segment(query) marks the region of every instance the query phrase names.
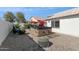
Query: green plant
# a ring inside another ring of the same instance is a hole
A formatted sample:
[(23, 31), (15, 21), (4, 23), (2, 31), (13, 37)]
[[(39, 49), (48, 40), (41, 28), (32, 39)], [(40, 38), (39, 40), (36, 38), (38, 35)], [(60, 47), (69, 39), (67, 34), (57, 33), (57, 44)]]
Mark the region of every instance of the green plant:
[(23, 31), (26, 29), (24, 27), (20, 27), (20, 30)]
[(25, 30), (22, 26), (19, 31), (19, 34), (24, 34), (25, 32)]
[(13, 13), (8, 11), (8, 13), (7, 11), (4, 15), (5, 20), (11, 22), (13, 22), (16, 17), (15, 17)]
[(29, 24), (27, 23), (25, 23), (24, 26), (25, 30), (27, 28), (29, 28)]
[(15, 28), (20, 28), (19, 23), (17, 24), (15, 24)]
[(17, 12), (16, 14), (16, 18), (17, 18), (19, 22), (24, 23), (26, 22), (24, 14), (21, 12)]

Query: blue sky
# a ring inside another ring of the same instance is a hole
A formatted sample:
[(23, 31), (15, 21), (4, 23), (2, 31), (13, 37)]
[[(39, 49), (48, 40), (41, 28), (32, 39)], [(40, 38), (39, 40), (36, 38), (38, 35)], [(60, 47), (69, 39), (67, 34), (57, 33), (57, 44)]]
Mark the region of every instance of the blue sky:
[(45, 18), (50, 15), (52, 15), (56, 13), (70, 9), (75, 8), (73, 7), (0, 7), (0, 17), (2, 18), (4, 13), (8, 11), (13, 12), (15, 16), (16, 12), (20, 12), (24, 13), (26, 20), (30, 20), (28, 19), (32, 16), (38, 16), (44, 18)]

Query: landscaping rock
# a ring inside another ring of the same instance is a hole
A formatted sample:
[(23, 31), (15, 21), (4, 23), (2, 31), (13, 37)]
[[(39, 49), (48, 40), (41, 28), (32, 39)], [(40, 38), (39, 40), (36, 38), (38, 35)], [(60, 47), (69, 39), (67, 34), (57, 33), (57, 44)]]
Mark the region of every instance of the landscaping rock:
[(49, 40), (48, 39), (50, 38), (46, 37), (40, 37), (38, 41), (38, 44), (43, 47), (48, 47), (49, 45)]

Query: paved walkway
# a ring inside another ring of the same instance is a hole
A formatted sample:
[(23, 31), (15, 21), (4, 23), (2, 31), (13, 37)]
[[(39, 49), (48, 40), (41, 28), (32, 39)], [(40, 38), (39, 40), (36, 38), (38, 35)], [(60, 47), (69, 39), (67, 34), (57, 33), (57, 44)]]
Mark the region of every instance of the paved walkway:
[(33, 42), (33, 39), (26, 34), (22, 35), (14, 34), (10, 33), (7, 38), (6, 38), (2, 44), (2, 47), (1, 45), (0, 50), (4, 51), (2, 50), (13, 51), (44, 51), (44, 49), (39, 46), (34, 40)]

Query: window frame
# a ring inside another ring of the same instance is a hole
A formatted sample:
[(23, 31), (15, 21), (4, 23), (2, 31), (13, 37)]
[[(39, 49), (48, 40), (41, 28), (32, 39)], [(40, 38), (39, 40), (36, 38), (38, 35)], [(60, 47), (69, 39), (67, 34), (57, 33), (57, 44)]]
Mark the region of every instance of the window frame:
[[(51, 21), (51, 27), (56, 28), (60, 28), (60, 20), (55, 20)], [(57, 23), (58, 21), (58, 27), (57, 25), (56, 21)], [(52, 25), (52, 23), (53, 23), (53, 24)]]

